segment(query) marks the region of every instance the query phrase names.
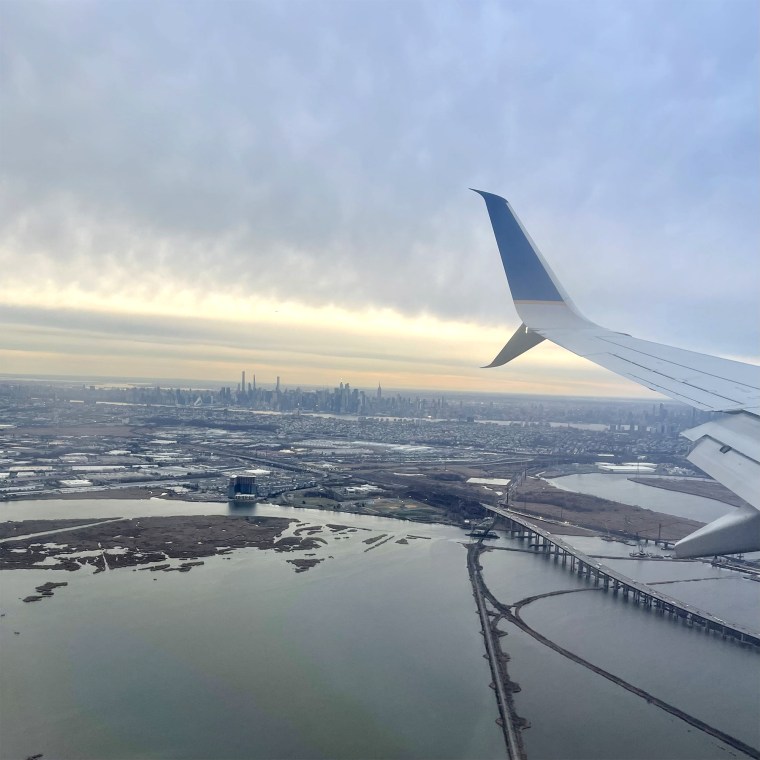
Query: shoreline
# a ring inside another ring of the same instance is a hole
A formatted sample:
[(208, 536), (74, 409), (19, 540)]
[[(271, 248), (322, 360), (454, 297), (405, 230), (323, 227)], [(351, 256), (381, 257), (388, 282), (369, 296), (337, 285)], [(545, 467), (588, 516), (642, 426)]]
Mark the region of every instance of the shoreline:
[[(530, 477), (522, 484), (511, 501), (510, 507), (551, 524), (554, 532), (561, 535), (609, 535), (623, 539), (641, 537), (677, 541), (701, 527), (704, 523), (556, 487), (547, 480)], [(425, 513), (401, 508), (383, 509), (359, 506), (356, 502), (349, 502), (350, 508), (341, 510), (339, 501), (327, 507), (315, 499), (309, 499), (307, 504), (299, 504), (291, 497), (274, 506), (297, 508), (302, 507), (335, 514), (349, 514), (387, 518), (422, 524), (435, 524), (452, 527), (468, 528), (475, 522), (463, 524), (461, 515), (449, 512), (444, 507), (427, 504)], [(25, 501), (48, 500), (110, 500), (131, 499), (144, 500), (159, 499), (170, 502), (186, 502), (194, 504), (220, 504), (227, 500), (213, 498), (189, 499), (184, 495), (168, 494), (161, 488), (128, 487), (126, 488), (63, 494), (35, 495), (12, 500), (17, 504)], [(93, 516), (87, 520), (107, 519)], [(269, 503), (263, 497), (261, 503)]]
[(530, 517), (543, 518), (555, 524), (558, 529), (551, 532), (560, 533), (565, 526), (571, 529), (589, 531), (595, 534), (634, 539), (638, 536), (644, 538), (659, 538), (670, 542), (679, 540), (703, 526), (702, 522), (655, 511), (590, 495), (558, 488), (546, 480), (531, 477), (523, 481), (510, 501), (509, 507)]
[(627, 478), (632, 482), (665, 490), (697, 496), (713, 500), (730, 506), (739, 508), (749, 504), (716, 481), (709, 481), (690, 479), (674, 479), (639, 477)]
[[(145, 499), (158, 498), (168, 500), (187, 500), (187, 494), (180, 495), (167, 493), (167, 489), (154, 486), (141, 486), (132, 485), (121, 488), (112, 487), (97, 490), (77, 491), (62, 491), (34, 493), (15, 494), (0, 501), (13, 502), (39, 500), (83, 500), (106, 499)], [(216, 503), (214, 499), (203, 499), (198, 502)]]

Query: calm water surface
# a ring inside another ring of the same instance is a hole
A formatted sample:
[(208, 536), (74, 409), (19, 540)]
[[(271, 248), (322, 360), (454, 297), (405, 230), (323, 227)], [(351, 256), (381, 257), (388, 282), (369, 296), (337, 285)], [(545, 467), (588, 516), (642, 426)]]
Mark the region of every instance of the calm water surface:
[[(329, 522), (366, 528), (341, 539), (323, 529), (328, 545), (316, 551), (326, 561), (305, 573), (295, 574), (285, 555), (248, 548), (210, 559), (187, 574), (121, 570), (97, 574), (5, 571), (0, 583), (0, 738), (0, 756), (16, 758), (38, 753), (61, 758), (260, 758), (505, 757), (490, 676), (466, 570), (462, 530), (378, 518), (262, 505), (248, 510), (323, 525)], [(760, 653), (702, 634), (601, 592), (583, 591), (541, 599), (523, 608), (523, 618), (539, 632), (589, 660), (751, 744), (760, 745), (756, 719), (760, 711)], [(743, 757), (715, 740), (546, 647), (518, 629), (501, 622), (511, 677), (522, 687), (515, 696), (516, 710), (532, 724), (524, 734), (529, 757), (561, 760)], [(643, 581), (677, 580), (661, 590), (751, 627), (760, 627), (760, 585), (703, 563), (630, 560), (631, 547), (587, 537), (570, 537), (583, 551), (613, 557), (601, 561)], [(483, 555), (484, 578), (492, 591), (506, 603), (559, 589), (586, 589), (589, 585), (542, 555), (496, 549)], [(0, 504), (1, 519), (228, 513), (227, 504), (196, 504), (155, 500), (42, 501)], [(53, 597), (30, 605), (18, 601), (42, 581), (69, 580)], [(365, 538), (392, 533), (394, 540), (369, 551)], [(501, 537), (493, 546), (518, 549), (520, 543)], [(409, 534), (425, 536), (403, 545), (394, 541)]]
[[(253, 549), (236, 550), (229, 558), (213, 557), (187, 574), (119, 570), (95, 575), (22, 570), (3, 572), (0, 587), (1, 624), (0, 749), (3, 758), (22, 757), (41, 752), (47, 757), (82, 758), (169, 757), (185, 758), (502, 757), (503, 744), (474, 607), (459, 530), (380, 520), (383, 531), (401, 538), (409, 532), (430, 537), (401, 545), (391, 542), (367, 552), (363, 539), (377, 534), (377, 519), (309, 512), (309, 522), (365, 523), (370, 529), (339, 539), (326, 531), (321, 534), (331, 543), (318, 552), (326, 561), (305, 573), (295, 574), (285, 555)], [(51, 598), (29, 605), (18, 601), (40, 583), (50, 579), (70, 582)], [(297, 510), (270, 507), (261, 511), (292, 517)], [(88, 514), (105, 514), (95, 503), (79, 502)], [(101, 502), (124, 515), (127, 503)], [(83, 515), (70, 501), (72, 515)]]
[[(482, 556), (485, 583), (506, 604), (563, 588), (579, 592), (540, 599), (522, 608), (522, 618), (541, 634), (595, 664), (753, 746), (760, 747), (760, 653), (686, 627), (600, 591), (545, 556), (494, 550)], [(508, 634), (501, 644), (510, 655), (510, 676), (522, 686), (515, 698), (517, 710), (533, 724), (524, 735), (529, 757), (584, 760), (590, 758), (710, 758), (726, 754), (726, 746), (553, 651), (512, 626), (501, 623)], [(641, 568), (648, 565), (656, 579), (722, 577), (720, 581), (681, 582), (660, 587), (665, 592), (712, 611), (731, 610), (739, 621), (760, 630), (760, 585), (703, 564), (614, 560), (605, 562), (633, 576), (642, 576)], [(584, 537), (584, 550), (609, 549), (609, 543)], [(712, 583), (719, 588), (699, 590)]]

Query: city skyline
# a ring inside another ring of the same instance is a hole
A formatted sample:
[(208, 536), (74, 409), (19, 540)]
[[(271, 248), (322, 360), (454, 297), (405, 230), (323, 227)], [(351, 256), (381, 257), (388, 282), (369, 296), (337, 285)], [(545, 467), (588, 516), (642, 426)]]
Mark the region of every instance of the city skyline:
[(470, 185), (506, 195), (582, 311), (605, 326), (655, 341), (745, 361), (756, 360), (760, 338), (757, 315), (760, 88), (756, 3), (737, 0), (731, 3), (537, 4), (515, 9), (494, 4), (379, 3), (86, 5), (7, 2), (0, 9), (5, 35), (0, 205), (0, 371), (9, 374), (181, 377), (227, 382), (244, 365), (266, 376), (330, 385), (341, 375), (363, 386), (535, 394), (658, 398), (647, 391), (545, 344), (505, 369), (484, 370), (518, 325), (487, 218)]
[[(559, 392), (550, 384), (530, 384), (517, 391), (515, 382), (507, 387), (497, 383), (493, 388), (481, 388), (474, 385), (450, 387), (435, 384), (436, 375), (432, 375), (430, 385), (411, 382), (404, 384), (386, 384), (382, 378), (373, 382), (371, 373), (350, 372), (337, 375), (329, 368), (295, 377), (281, 374), (276, 367), (266, 368), (274, 374), (251, 372), (251, 378), (255, 378), (257, 388), (261, 390), (276, 390), (279, 382), (282, 391), (334, 389), (345, 383), (366, 393), (375, 393), (380, 386), (384, 393), (439, 394), (451, 394), (455, 396), (512, 397), (562, 399), (610, 400), (677, 403), (667, 397), (634, 385), (627, 394), (628, 384), (621, 381), (621, 388), (610, 382), (606, 393)], [(0, 383), (60, 383), (69, 385), (142, 387), (153, 386), (182, 389), (217, 389), (225, 387), (240, 391), (241, 381), (232, 375), (223, 374), (217, 377), (182, 377), (170, 374), (161, 376), (153, 374), (137, 375), (85, 373), (23, 373), (0, 373)], [(408, 376), (413, 380), (420, 380), (418, 374)], [(251, 387), (254, 379), (250, 379), (246, 386)], [(386, 379), (394, 376), (384, 373)]]

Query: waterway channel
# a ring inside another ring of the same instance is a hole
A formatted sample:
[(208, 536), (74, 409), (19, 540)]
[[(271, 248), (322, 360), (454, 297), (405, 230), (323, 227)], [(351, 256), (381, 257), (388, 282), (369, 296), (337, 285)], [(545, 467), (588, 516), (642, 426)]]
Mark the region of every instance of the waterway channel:
[(583, 493), (676, 516), (705, 522), (709, 522), (734, 510), (732, 506), (716, 500), (695, 495), (662, 489), (633, 481), (630, 474), (598, 473), (565, 475), (548, 481), (560, 489)]

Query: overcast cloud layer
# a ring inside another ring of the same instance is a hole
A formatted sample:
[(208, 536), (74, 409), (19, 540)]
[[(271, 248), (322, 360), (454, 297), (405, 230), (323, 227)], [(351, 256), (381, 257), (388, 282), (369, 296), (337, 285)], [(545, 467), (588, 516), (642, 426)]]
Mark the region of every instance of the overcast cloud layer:
[[(49, 352), (56, 353), (54, 330), (118, 303), (120, 314), (160, 312), (163, 341), (187, 334), (187, 308), (171, 315), (172, 292), (200, 310), (204, 294), (230, 295), (229, 312), (222, 306), (207, 316), (230, 322), (245, 301), (277, 311), (283, 300), (314, 310), (331, 304), (351, 316), (371, 309), (491, 329), (503, 325), (503, 343), (517, 323), (482, 201), (466, 188), (484, 188), (508, 197), (579, 307), (597, 322), (644, 337), (707, 352), (742, 357), (757, 356), (760, 219), (758, 4), (753, 0), (674, 2), (244, 2), (6, 2), (0, 5), (4, 41), (0, 55), (0, 304), (6, 303), (0, 361), (20, 372), (23, 329), (48, 330)], [(129, 319), (93, 320), (92, 329), (117, 341), (130, 333)], [(255, 361), (256, 331), (267, 331), (259, 316), (248, 316), (252, 331), (246, 355)], [(463, 343), (451, 345), (453, 363), (469, 351)], [(29, 371), (45, 365), (38, 354)]]

